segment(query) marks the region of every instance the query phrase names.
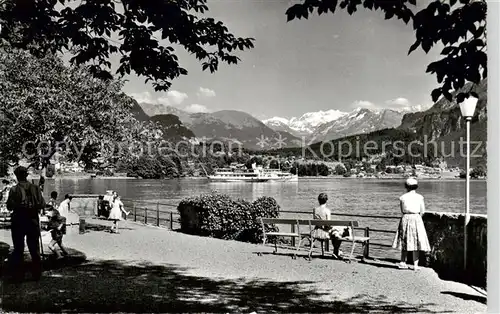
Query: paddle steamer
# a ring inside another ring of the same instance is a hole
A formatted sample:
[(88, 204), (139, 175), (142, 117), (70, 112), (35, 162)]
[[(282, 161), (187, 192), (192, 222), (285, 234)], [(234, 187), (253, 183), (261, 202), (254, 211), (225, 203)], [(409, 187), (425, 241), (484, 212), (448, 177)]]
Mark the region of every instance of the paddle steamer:
[(220, 168), (215, 170), (215, 174), (211, 175), (207, 175), (207, 177), (210, 181), (217, 182), (257, 182), (280, 181), (298, 181), (298, 176), (290, 173), (284, 172), (278, 169), (265, 169), (261, 166), (257, 166), (253, 164), (251, 169), (246, 169), (233, 166), (228, 168)]

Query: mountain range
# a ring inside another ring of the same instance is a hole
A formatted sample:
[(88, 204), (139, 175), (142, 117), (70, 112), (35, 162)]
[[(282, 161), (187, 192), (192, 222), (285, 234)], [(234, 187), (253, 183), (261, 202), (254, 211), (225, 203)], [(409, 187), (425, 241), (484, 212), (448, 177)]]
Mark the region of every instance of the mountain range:
[(332, 109), (332, 110), (312, 112), (305, 113), (300, 117), (292, 117), (290, 120), (282, 117), (274, 117), (269, 119), (263, 120), (264, 124), (277, 131), (287, 132), (299, 137), (304, 136), (309, 136), (321, 125), (336, 120), (347, 113), (341, 111)]
[[(408, 130), (418, 135), (423, 138), (426, 137), (428, 142), (432, 141), (439, 143), (438, 150), (445, 158), (448, 164), (463, 167), (465, 159), (464, 152), (460, 146), (461, 140), (465, 140), (465, 122), (461, 114), (459, 106), (455, 101), (451, 102), (443, 97), (430, 108), (426, 111), (404, 115), (399, 129)], [(486, 161), (487, 129), (487, 80), (482, 80), (480, 83), (472, 88), (472, 84), (466, 84), (460, 91), (467, 91), (471, 90), (479, 96), (474, 115), (471, 121), (471, 156), (471, 165), (474, 166), (479, 164), (484, 165)], [(473, 152), (475, 145), (479, 145), (477, 151)]]
[[(404, 112), (388, 109), (374, 110), (359, 108), (348, 113), (333, 109), (325, 111), (309, 112), (298, 118), (289, 119), (277, 117), (261, 121), (249, 114), (241, 111), (231, 110), (225, 110), (209, 113), (190, 113), (175, 107), (158, 104), (141, 103), (132, 110), (141, 120), (148, 119), (152, 121), (161, 122), (158, 117), (172, 115), (177, 116), (180, 122), (176, 129), (183, 127), (193, 133), (184, 132), (185, 137), (191, 137), (213, 139), (241, 143), (245, 148), (258, 150), (287, 147), (298, 147), (312, 141), (318, 142), (388, 128), (400, 126)], [(170, 128), (166, 120), (162, 122), (164, 128)]]
[[(457, 104), (443, 98), (431, 106), (415, 106), (397, 110), (391, 109), (381, 109), (377, 110), (362, 108), (358, 108), (350, 112), (344, 112), (334, 109), (323, 111), (305, 113), (301, 116), (292, 118), (274, 117), (262, 121), (245, 112), (233, 110), (225, 110), (209, 113), (190, 113), (171, 106), (167, 106), (160, 104), (136, 103), (133, 110), (136, 117), (141, 120), (148, 120), (160, 123), (170, 137), (197, 138), (214, 139), (239, 143), (245, 148), (252, 150), (265, 150), (289, 147), (298, 147), (312, 143), (319, 143), (361, 134), (379, 134), (375, 131), (390, 129), (398, 129), (404, 132), (409, 132), (420, 138), (426, 136), (430, 140), (435, 140), (447, 143), (458, 140), (463, 134), (464, 123)], [(486, 96), (487, 84), (485, 80), (475, 88), (479, 98), (475, 117), (472, 122), (472, 138), (486, 143)], [(453, 163), (461, 164), (463, 158), (456, 158), (446, 157)], [(480, 152), (485, 156), (485, 145)], [(457, 150), (457, 146), (445, 149)], [(468, 84), (465, 88), (471, 88)], [(280, 136), (283, 141), (279, 141)]]
[(387, 128), (400, 126), (403, 115), (410, 112), (415, 112), (427, 109), (430, 106), (413, 106), (396, 110), (394, 109), (376, 109), (358, 108), (350, 112), (344, 112), (337, 110), (333, 110), (313, 112), (306, 113), (300, 117), (293, 117), (289, 119), (281, 117), (274, 117), (262, 121), (274, 130), (285, 131), (299, 137), (304, 137), (308, 142), (313, 141), (320, 141), (331, 140), (356, 134), (365, 133)]
[[(314, 143), (308, 146), (317, 155), (323, 153), (322, 149), (324, 142), (331, 142), (325, 147), (338, 147), (338, 141), (349, 141), (353, 148), (358, 142), (362, 148), (365, 142), (375, 142), (377, 148), (366, 157), (374, 157), (401, 162), (431, 162), (437, 159), (446, 161), (447, 166), (464, 168), (465, 160), (465, 122), (461, 114), (459, 105), (454, 101), (450, 102), (443, 97), (427, 110), (413, 113), (408, 113), (404, 115), (399, 126), (395, 128), (388, 128), (366, 133), (362, 133), (335, 140), (327, 140)], [(460, 91), (473, 91), (479, 96), (475, 112), (471, 122), (471, 167), (481, 166), (485, 167), (487, 155), (486, 149), (487, 141), (487, 81), (483, 80), (474, 87), (470, 84), (466, 84)], [(403, 156), (398, 156), (401, 152), (394, 149), (395, 142), (403, 143), (406, 150)], [(288, 154), (295, 154), (299, 153), (298, 149), (284, 150)], [(388, 143), (388, 151), (379, 150)], [(408, 149), (412, 149), (413, 154), (421, 154), (415, 155), (408, 154)], [(360, 158), (352, 154), (350, 158)], [(421, 145), (413, 145), (420, 141)], [(458, 94), (454, 91), (453, 95)]]
[[(302, 146), (301, 139), (285, 131), (276, 131), (267, 126), (261, 121), (249, 114), (241, 111), (231, 110), (225, 110), (209, 113), (189, 113), (174, 107), (155, 104), (141, 103), (139, 105), (141, 113), (135, 113), (137, 117), (148, 116), (148, 119), (158, 122), (158, 116), (177, 116), (181, 126), (192, 133), (184, 132), (185, 138), (190, 138), (205, 139), (209, 141), (219, 140), (231, 144), (234, 149), (240, 145), (245, 148), (254, 150), (280, 148), (285, 146), (294, 147)], [(135, 108), (133, 112), (139, 112), (139, 108)], [(155, 115), (150, 116), (146, 113), (155, 113)], [(163, 128), (169, 128), (164, 123)]]

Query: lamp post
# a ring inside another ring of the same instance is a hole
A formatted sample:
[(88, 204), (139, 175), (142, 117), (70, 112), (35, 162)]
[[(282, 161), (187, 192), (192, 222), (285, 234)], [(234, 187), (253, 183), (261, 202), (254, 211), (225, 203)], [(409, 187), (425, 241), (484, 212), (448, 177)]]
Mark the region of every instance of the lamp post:
[(465, 205), (464, 234), (464, 270), (466, 270), (467, 264), (467, 245), (468, 241), (467, 230), (467, 226), (470, 219), (470, 154), (470, 123), (474, 113), (477, 103), (478, 99), (476, 97), (470, 96), (460, 103), (460, 107), (461, 113), (466, 122), (466, 176)]

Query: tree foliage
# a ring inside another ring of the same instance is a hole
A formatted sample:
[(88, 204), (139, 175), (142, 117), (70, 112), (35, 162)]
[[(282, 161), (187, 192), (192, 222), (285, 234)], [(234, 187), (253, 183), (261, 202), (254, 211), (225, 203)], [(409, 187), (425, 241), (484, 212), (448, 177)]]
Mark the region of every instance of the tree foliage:
[(66, 67), (60, 59), (54, 56), (37, 58), (26, 51), (13, 48), (3, 44), (0, 48), (0, 108), (1, 131), (0, 148), (3, 159), (11, 163), (16, 163), (23, 157), (46, 165), (49, 158), (59, 149), (64, 151), (69, 160), (79, 159), (87, 162), (96, 156), (96, 152), (104, 142), (114, 143), (130, 139), (132, 126), (138, 122), (130, 114), (130, 98), (121, 92), (122, 82), (112, 80), (104, 81), (95, 78), (83, 67)]
[[(442, 44), (444, 48), (441, 52), (443, 58), (429, 64), (426, 71), (435, 75), (440, 86), (432, 91), (431, 96), (435, 103), (442, 94), (451, 102), (453, 98), (452, 91), (461, 89), (468, 81), (477, 84), (487, 77), (486, 32), (486, 9), (487, 5), (485, 0), (453, 0), (447, 1), (435, 0), (431, 2), (423, 9), (417, 12), (415, 0), (302, 0), (304, 2), (291, 6), (286, 12), (288, 22), (294, 19), (308, 18), (315, 10), (319, 15), (326, 13), (334, 13), (337, 8), (344, 9), (351, 15), (361, 7), (371, 10), (383, 11), (386, 19), (398, 18), (408, 25), (411, 21), (415, 32), (415, 41), (409, 49), (408, 55), (419, 47), (427, 53), (438, 43)], [(455, 100), (459, 103), (471, 95), (478, 97), (471, 90), (458, 93)]]
[(342, 164), (337, 164), (335, 168), (334, 173), (338, 175), (342, 175), (346, 173), (347, 171), (346, 167)]
[[(134, 73), (152, 82), (156, 91), (167, 90), (171, 85), (171, 80), (188, 73), (180, 64), (173, 45), (181, 47), (201, 61), (203, 70), (217, 71), (219, 63), (235, 64), (240, 60), (234, 52), (253, 47), (253, 39), (235, 37), (222, 22), (203, 16), (208, 9), (207, 0), (149, 1), (121, 0), (27, 0), (23, 1), (5, 0), (0, 3), (0, 22), (3, 26), (0, 38), (4, 38), (18, 48), (27, 49), (41, 57), (49, 53), (70, 51), (73, 56), (70, 62), (74, 65), (90, 64), (92, 74), (108, 79), (112, 78), (109, 56), (117, 53), (121, 58), (117, 73), (121, 75)], [(120, 39), (112, 40), (117, 35)]]
[(484, 165), (478, 165), (470, 172), (470, 176), (473, 178), (479, 178), (484, 177), (487, 175), (486, 166)]
[(323, 163), (314, 163), (316, 162), (308, 163), (296, 163), (298, 162), (294, 163), (290, 169), (290, 173), (295, 174), (293, 175), (298, 174), (298, 176), (327, 176), (331, 173), (327, 165)]
[(269, 163), (269, 168), (272, 169), (279, 169), (280, 165), (278, 161), (278, 159), (272, 159)]

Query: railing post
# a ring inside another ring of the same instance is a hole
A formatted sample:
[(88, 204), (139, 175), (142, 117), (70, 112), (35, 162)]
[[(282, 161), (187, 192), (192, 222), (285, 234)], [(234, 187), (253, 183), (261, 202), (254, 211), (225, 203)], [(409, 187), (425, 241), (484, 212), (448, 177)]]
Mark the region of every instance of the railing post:
[(170, 230), (173, 230), (173, 212), (170, 212)]
[(133, 208), (134, 218), (134, 222), (138, 221), (137, 220), (137, 214), (136, 203), (137, 202), (133, 201)]
[(147, 208), (145, 207), (144, 209), (145, 211), (144, 224), (147, 224)]
[[(369, 241), (370, 240), (366, 241), (364, 249), (363, 256), (365, 259), (369, 257)], [(365, 230), (364, 235), (365, 237), (369, 237), (369, 227), (366, 227)]]
[(159, 202), (157, 202), (156, 211), (157, 216), (156, 214), (157, 227), (158, 226), (159, 228), (160, 224), (160, 217), (159, 206)]
[[(291, 233), (295, 233), (295, 224), (291, 224)], [(295, 238), (295, 237), (292, 237), (292, 246), (295, 247), (295, 241), (296, 243)]]

